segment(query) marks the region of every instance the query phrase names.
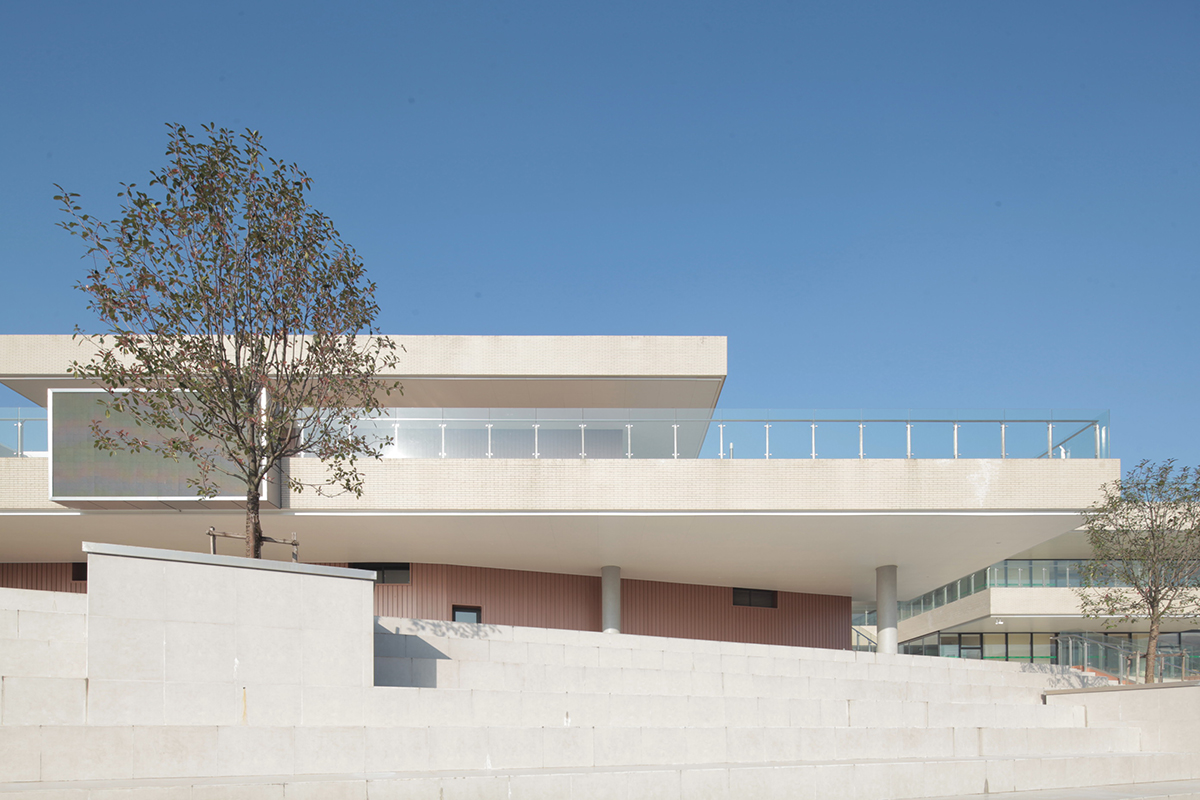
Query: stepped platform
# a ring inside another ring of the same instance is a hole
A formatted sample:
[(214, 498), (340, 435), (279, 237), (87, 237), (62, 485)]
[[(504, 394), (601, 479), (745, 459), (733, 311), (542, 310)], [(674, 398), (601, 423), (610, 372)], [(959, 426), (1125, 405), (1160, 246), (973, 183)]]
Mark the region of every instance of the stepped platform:
[[(1089, 691), (1109, 682), (1065, 668), (617, 634), (370, 617), (370, 581), (292, 567), (229, 568), (221, 557), (114, 551), (90, 559), (91, 596), (0, 592), (0, 797), (84, 800), (242, 798), (669, 798), (764, 798), (869, 800), (990, 796), (1051, 800), (1027, 792), (1067, 792), (1070, 798), (1187, 797), (1196, 794), (1200, 763), (1195, 745), (1154, 734), (1152, 716), (1088, 715)], [(52, 644), (66, 654), (58, 661), (42, 652)], [(1191, 703), (1189, 691), (1171, 702)]]

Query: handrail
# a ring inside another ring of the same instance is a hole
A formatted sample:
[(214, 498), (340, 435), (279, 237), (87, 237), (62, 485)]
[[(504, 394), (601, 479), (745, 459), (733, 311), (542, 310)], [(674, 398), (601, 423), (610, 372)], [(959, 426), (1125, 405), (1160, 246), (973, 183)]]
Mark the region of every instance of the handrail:
[(878, 645), (877, 640), (865, 632), (860, 630), (858, 626), (852, 626), (852, 632), (853, 636), (851, 650), (858, 651), (876, 652)]
[[(1119, 641), (1102, 640), (1075, 633), (1061, 633), (1052, 638), (1058, 642), (1058, 664), (1105, 674), (1123, 684), (1143, 683), (1145, 679), (1143, 661), (1146, 654), (1141, 649)], [(1155, 668), (1157, 682), (1183, 680), (1189, 680), (1189, 661), (1200, 658), (1200, 654), (1190, 648), (1164, 645), (1158, 647)], [(1192, 679), (1200, 677), (1193, 672)]]
[[(351, 428), (381, 450), (383, 458), (568, 458), (727, 459), (738, 458), (834, 459), (999, 458), (1107, 458), (1109, 453), (1109, 419), (1107, 411), (858, 409), (516, 408), (475, 409), (390, 407), (378, 415), (358, 416)], [(21, 438), (25, 422), (39, 421), (38, 437), (48, 426), (45, 409), (0, 409), (0, 455), (22, 455), (31, 450)], [(1072, 453), (1068, 446), (1090, 430), (1096, 441)], [(296, 420), (303, 440), (304, 416)], [(3, 424), (14, 423), (12, 432)]]

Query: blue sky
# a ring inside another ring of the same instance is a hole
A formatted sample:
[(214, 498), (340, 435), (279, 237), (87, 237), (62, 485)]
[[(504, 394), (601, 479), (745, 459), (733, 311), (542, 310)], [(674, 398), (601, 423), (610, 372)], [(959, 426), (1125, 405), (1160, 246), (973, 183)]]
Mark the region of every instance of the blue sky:
[(90, 323), (74, 283), (83, 273), (80, 243), (58, 230), (53, 182), (82, 194), (87, 211), (112, 217), (118, 181), (140, 181), (164, 160), (167, 121), (258, 129), (273, 156), (300, 164), (316, 182), (312, 199), (359, 251), (378, 287), (382, 329), (401, 334), (718, 334), (730, 337), (725, 407), (1111, 408), (1114, 452), (1129, 465), (1144, 457), (1200, 463), (1195, 330), (1200, 231), (1200, 6), (1194, 3), (348, 3), (41, 3), (0, 5), (0, 256), (7, 299), (0, 308), (0, 333), (62, 333)]

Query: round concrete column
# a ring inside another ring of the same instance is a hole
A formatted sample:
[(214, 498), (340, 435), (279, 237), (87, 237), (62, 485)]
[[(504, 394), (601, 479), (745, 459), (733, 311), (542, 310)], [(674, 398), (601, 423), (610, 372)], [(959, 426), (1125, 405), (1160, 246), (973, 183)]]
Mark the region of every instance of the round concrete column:
[(877, 567), (876, 574), (877, 635), (877, 652), (895, 654), (898, 650), (898, 638), (897, 634), (898, 616), (897, 589), (897, 568), (894, 564)]
[(621, 590), (620, 567), (616, 566), (603, 566), (601, 575), (602, 629), (604, 633), (621, 633)]

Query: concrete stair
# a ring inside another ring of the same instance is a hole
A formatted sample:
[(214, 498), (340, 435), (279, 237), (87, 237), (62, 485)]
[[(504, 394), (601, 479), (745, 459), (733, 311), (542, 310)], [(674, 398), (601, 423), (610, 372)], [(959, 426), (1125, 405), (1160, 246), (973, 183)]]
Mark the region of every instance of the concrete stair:
[[(665, 638), (379, 618), (375, 636), (375, 686), (281, 687), (267, 706), (254, 691), (224, 698), (199, 686), (188, 689), (197, 710), (185, 723), (97, 724), (95, 692), (79, 664), (65, 658), (62, 679), (44, 677), (42, 657), (11, 659), (22, 674), (4, 675), (0, 722), (0, 797), (86, 800), (146, 797), (185, 798), (517, 798), (791, 798), (938, 798), (1037, 791), (1071, 791), (1076, 798), (1189, 796), (1155, 793), (1188, 789), (1159, 783), (1200, 779), (1200, 760), (1192, 753), (1142, 752), (1139, 728), (1088, 726), (1081, 705), (1044, 705), (1042, 691), (1108, 683), (1061, 668)], [(63, 608), (20, 608), (0, 619), (3, 640), (84, 649), (81, 601), (65, 599)], [(1111, 795), (1122, 786), (1135, 786), (1140, 793)]]
[(61, 723), (75, 721), (71, 715), (83, 696), (86, 667), (86, 595), (0, 588), (0, 725), (19, 725), (31, 722)]
[[(831, 797), (932, 797), (1200, 777), (1193, 756), (1140, 752), (1137, 728), (1086, 727), (1082, 706), (1044, 706), (1043, 690), (1108, 685), (1108, 681), (1064, 668), (733, 643), (380, 618), (376, 628), (376, 685), (408, 685), (394, 700), (396, 717), (432, 731), (447, 725), (487, 731), (488, 769), (536, 769), (536, 742), (542, 741), (542, 767), (648, 771), (629, 781), (649, 781), (655, 767), (679, 773), (680, 787), (699, 782), (680, 796)], [(429, 767), (451, 768), (444, 751)], [(827, 778), (841, 775), (836, 792)]]

